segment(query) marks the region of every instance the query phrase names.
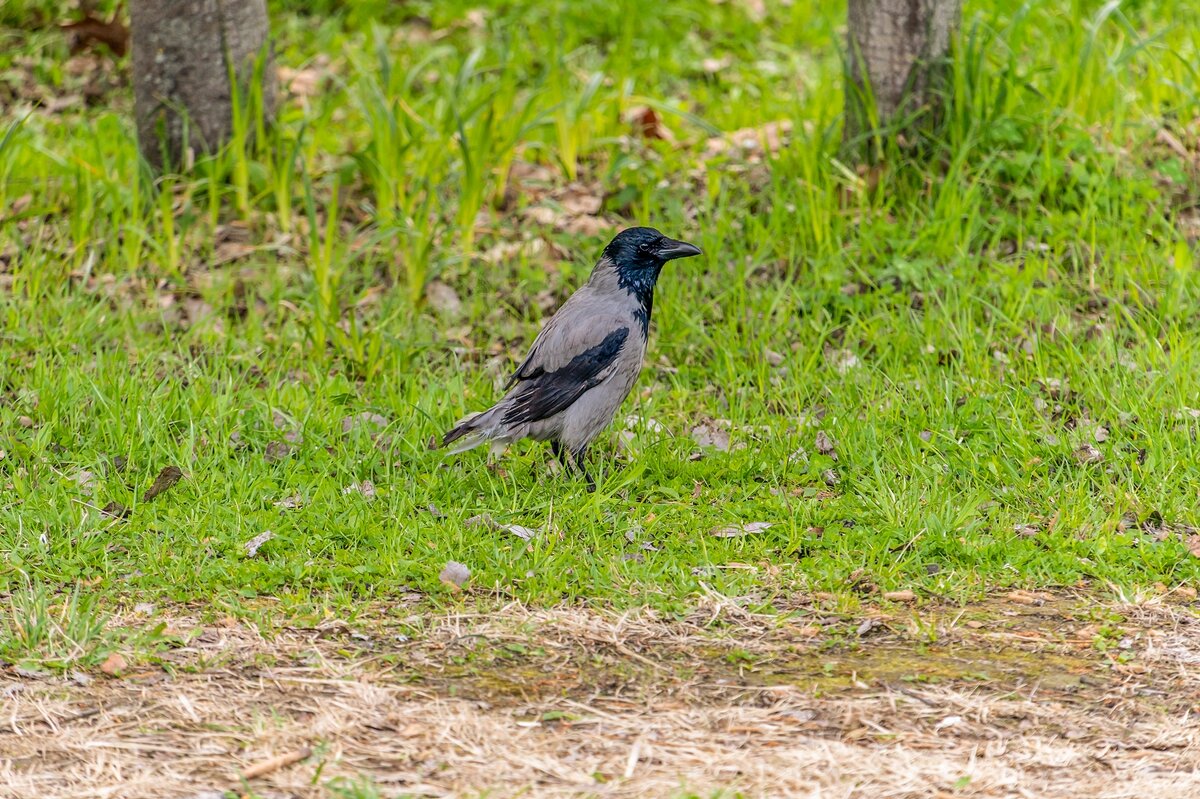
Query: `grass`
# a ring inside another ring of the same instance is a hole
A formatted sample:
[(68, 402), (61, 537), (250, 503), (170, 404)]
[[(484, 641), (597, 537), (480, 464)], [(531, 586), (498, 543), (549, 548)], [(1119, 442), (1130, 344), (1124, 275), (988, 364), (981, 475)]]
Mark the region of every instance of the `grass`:
[[(1197, 278), (1200, 10), (1185, 1), (968, 3), (944, 122), (917, 149), (876, 142), (877, 165), (858, 169), (840, 150), (839, 9), (806, 0), (767, 3), (763, 21), (748, 2), (617, 3), (551, 1), (533, 4), (426, 3), (272, 7), (278, 63), (313, 78), (318, 89), (281, 102), (278, 125), (180, 173), (154, 178), (138, 162), (126, 61), (95, 54), (71, 59), (54, 27), (4, 28), (0, 78), (0, 276), (0, 587), (243, 607), (267, 596), (290, 612), (353, 612), (358, 602), (412, 593), (457, 602), (437, 576), (449, 559), (468, 565), (476, 595), (680, 609), (707, 591), (748, 596), (759, 608), (785, 604), (793, 592), (912, 588), (922, 595), (964, 596), (994, 586), (1183, 584), (1196, 581), (1197, 476), (1200, 343)], [(601, 215), (618, 226), (645, 222), (701, 245), (706, 257), (671, 266), (660, 287), (648, 366), (622, 413), (646, 420), (623, 445), (611, 434), (595, 448), (600, 491), (548, 472), (544, 447), (518, 445), (491, 470), (477, 451), (449, 460), (426, 445), (464, 413), (484, 407), (547, 315), (585, 276), (612, 229), (570, 209), (570, 193), (603, 200)], [(709, 137), (780, 120), (795, 125), (784, 148), (706, 155)], [(628, 112), (651, 104), (676, 141), (632, 136)], [(731, 448), (699, 448), (692, 427), (726, 419)], [(180, 466), (186, 479), (150, 502), (141, 496), (164, 466)], [(467, 521), (482, 514), (540, 531), (531, 541)], [(709, 530), (761, 520), (773, 526), (755, 535), (718, 539)], [(425, 302), (431, 281), (452, 286), (462, 304)], [(243, 544), (268, 529), (274, 535), (251, 557)], [(123, 520), (100, 512), (111, 501), (132, 510)], [(541, 167), (542, 179), (521, 178), (512, 164)], [(92, 106), (79, 99), (93, 85), (109, 85)], [(371, 481), (375, 497), (346, 488)], [(366, 412), (383, 423), (349, 423)]]

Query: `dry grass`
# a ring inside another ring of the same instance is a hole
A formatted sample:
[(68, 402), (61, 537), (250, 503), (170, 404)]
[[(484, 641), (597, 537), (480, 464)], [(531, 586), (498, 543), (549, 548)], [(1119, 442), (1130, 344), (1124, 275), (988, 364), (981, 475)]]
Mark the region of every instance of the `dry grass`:
[[(738, 791), (748, 796), (876, 797), (1194, 797), (1200, 794), (1200, 674), (1200, 620), (1188, 609), (1159, 602), (1098, 608), (1087, 601), (1055, 596), (1039, 607), (1023, 596), (970, 607), (844, 616), (814, 608), (787, 618), (756, 616), (718, 600), (684, 620), (667, 621), (647, 612), (621, 616), (577, 609), (534, 611), (511, 605), (499, 612), (424, 620), (426, 632), (413, 641), (397, 639), (395, 615), (358, 631), (336, 623), (264, 637), (245, 625), (205, 626), (182, 614), (171, 623), (195, 634), (161, 664), (116, 678), (22, 677), (14, 670), (0, 671), (0, 795), (17, 798), (214, 796), (223, 789), (265, 797), (325, 797), (335, 777), (369, 775), (380, 795), (599, 796), (634, 797)], [(238, 775), (255, 764), (311, 748), (312, 754), (245, 783)]]

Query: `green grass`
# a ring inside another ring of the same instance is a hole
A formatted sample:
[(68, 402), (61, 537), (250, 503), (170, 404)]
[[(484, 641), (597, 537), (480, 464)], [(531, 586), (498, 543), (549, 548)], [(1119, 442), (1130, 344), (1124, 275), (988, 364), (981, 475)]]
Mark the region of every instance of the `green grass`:
[[(542, 603), (568, 601), (684, 607), (705, 591), (749, 596), (762, 608), (785, 603), (798, 591), (912, 588), (923, 594), (959, 596), (999, 585), (1192, 583), (1200, 570), (1184, 539), (1199, 522), (1200, 342), (1196, 167), (1157, 135), (1164, 128), (1195, 156), (1200, 147), (1200, 10), (1191, 1), (967, 3), (945, 121), (915, 150), (879, 143), (879, 168), (859, 170), (841, 154), (838, 36), (845, 10), (805, 0), (769, 3), (761, 23), (740, 2), (608, 3), (558, 0), (529, 4), (405, 3), (297, 14), (288, 3), (272, 6), (279, 64), (321, 74), (321, 92), (282, 103), (278, 127), (181, 173), (155, 179), (138, 164), (126, 60), (109, 66), (115, 91), (52, 112), (31, 100), (75, 95), (92, 76), (68, 69), (65, 43), (53, 26), (4, 29), (0, 77), (0, 215), (0, 589), (86, 590), (87, 595), (240, 605), (269, 595), (288, 608), (352, 610), (357, 602), (416, 592), (452, 602), (437, 576), (448, 559), (468, 564), (474, 591)], [(701, 245), (706, 256), (670, 266), (660, 286), (648, 368), (622, 412), (660, 423), (636, 429), (629, 453), (609, 434), (594, 449), (601, 490), (548, 474), (545, 448), (520, 444), (489, 470), (480, 451), (449, 459), (426, 445), (466, 411), (484, 408), (551, 308), (581, 282), (610, 233), (573, 233), (531, 220), (507, 170), (517, 160), (548, 166), (556, 188), (576, 179), (604, 196), (604, 213), (623, 224), (647, 223)], [(795, 123), (789, 145), (758, 163), (738, 154), (704, 160), (708, 136), (783, 119)], [(729, 419), (733, 447), (697, 458), (690, 428), (703, 419)], [(658, 110), (675, 144), (633, 138), (625, 114), (647, 103)], [(464, 522), (479, 514), (545, 531), (531, 541)], [(422, 301), (433, 278), (456, 288), (462, 310), (438, 310)], [(182, 467), (186, 479), (149, 503), (140, 497), (165, 465)], [(758, 535), (717, 539), (710, 529), (760, 520), (774, 525)], [(485, 256), (497, 245), (528, 239), (553, 243), (499, 259)], [(343, 432), (342, 418), (366, 411), (387, 421)], [(235, 233), (253, 250), (238, 261), (225, 260)], [(275, 536), (248, 558), (243, 543), (269, 529)], [(112, 500), (133, 510), (123, 521), (99, 512)], [(344, 489), (366, 479), (377, 487), (374, 499)], [(836, 458), (816, 447), (818, 430), (836, 443)], [(1090, 442), (1104, 459), (1087, 463), (1075, 453)], [(715, 76), (704, 60), (728, 61)]]

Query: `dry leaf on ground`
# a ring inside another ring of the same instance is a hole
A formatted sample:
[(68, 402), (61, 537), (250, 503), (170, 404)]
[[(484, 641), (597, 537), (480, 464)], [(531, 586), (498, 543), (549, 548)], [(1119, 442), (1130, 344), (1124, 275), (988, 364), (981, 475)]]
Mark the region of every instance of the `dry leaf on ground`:
[(79, 470), (73, 477), (74, 481), (84, 493), (89, 494), (94, 493), (96, 486), (93, 472), (86, 470)]
[(286, 88), (287, 92), (294, 96), (304, 98), (315, 96), (321, 92), (325, 81), (331, 74), (329, 57), (322, 53), (316, 57), (309, 66), (298, 69), (293, 69), (286, 66), (278, 66), (276, 72), (279, 83)]
[(824, 356), (827, 362), (838, 374), (843, 375), (860, 366), (861, 362), (857, 355), (853, 352), (847, 349), (825, 350)]
[(182, 478), (183, 474), (181, 470), (175, 466), (167, 466), (162, 469), (151, 486), (144, 494), (142, 498), (143, 503), (151, 501), (174, 486)]
[(763, 532), (773, 526), (770, 522), (751, 522), (749, 523), (740, 523), (710, 530), (710, 535), (714, 537), (723, 538), (732, 538), (758, 534)]
[(274, 538), (274, 532), (267, 530), (244, 543), (246, 557), (254, 557), (263, 544)]
[(731, 445), (729, 432), (716, 421), (705, 421), (694, 426), (691, 431), (692, 438), (698, 446), (707, 448), (711, 447), (724, 452), (729, 451)]
[(528, 541), (537, 536), (537, 531), (531, 528), (519, 525), (511, 524), (500, 525), (499, 529), (514, 535), (523, 540)]
[(305, 503), (304, 497), (298, 494), (295, 494), (273, 503), (274, 506), (283, 510), (290, 510), (302, 507)]
[(357, 493), (362, 495), (365, 499), (370, 500), (375, 498), (376, 494), (376, 489), (371, 480), (364, 480), (359, 483), (352, 484), (344, 488), (342, 494), (347, 495)]
[(634, 135), (642, 138), (670, 142), (675, 140), (673, 133), (665, 126), (660, 115), (654, 108), (647, 106), (639, 106), (630, 110), (626, 115), (626, 121), (631, 125)]
[(463, 304), (458, 294), (452, 286), (440, 280), (433, 280), (427, 284), (425, 292), (429, 306), (438, 312), (450, 316), (457, 316), (461, 313)]
[(448, 561), (439, 574), (439, 578), (442, 582), (455, 588), (461, 588), (470, 578), (470, 569), (465, 565), (456, 561)]
[(264, 453), (264, 459), (268, 462), (272, 463), (280, 461), (289, 456), (293, 449), (291, 445), (285, 442), (276, 440), (269, 442)]
[(124, 657), (118, 653), (114, 652), (107, 657), (99, 667), (101, 672), (110, 676), (117, 676), (127, 668), (127, 663)]
[(117, 57), (126, 55), (129, 41), (129, 29), (115, 16), (110, 20), (106, 21), (87, 12), (83, 19), (61, 24), (60, 28), (70, 36), (70, 54), (74, 55), (100, 44), (106, 47)]
[(776, 153), (782, 148), (793, 127), (791, 120), (781, 120), (756, 127), (744, 128), (722, 136), (711, 137), (706, 144), (706, 156), (711, 157), (722, 155), (739, 156), (744, 155), (756, 159), (764, 150), (769, 153)]

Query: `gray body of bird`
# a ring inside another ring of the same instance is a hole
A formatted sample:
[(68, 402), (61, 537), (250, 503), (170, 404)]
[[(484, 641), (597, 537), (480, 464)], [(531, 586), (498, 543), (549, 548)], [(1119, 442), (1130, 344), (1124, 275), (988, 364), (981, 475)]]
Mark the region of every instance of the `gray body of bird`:
[(556, 456), (565, 462), (564, 449), (592, 487), (593, 483), (582, 463), (588, 446), (611, 421), (638, 378), (646, 353), (654, 287), (665, 262), (701, 253), (695, 246), (670, 239), (650, 228), (633, 228), (620, 232), (606, 248), (585, 285), (578, 289), (544, 326), (526, 357), (506, 384), (507, 394), (489, 410), (466, 417), (443, 436), (443, 446), (451, 446), (451, 452), (460, 452), (490, 441), (502, 446), (523, 438), (550, 442)]

